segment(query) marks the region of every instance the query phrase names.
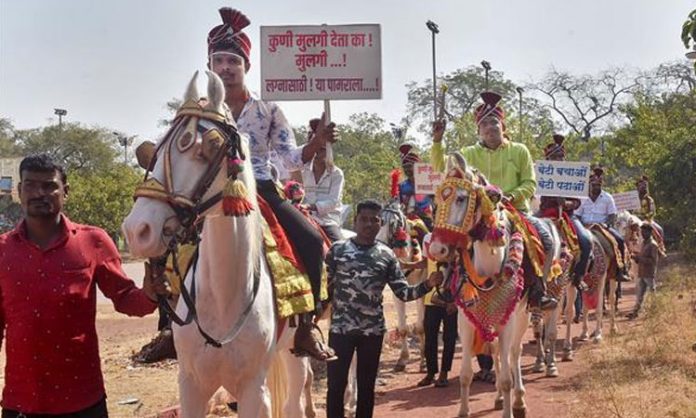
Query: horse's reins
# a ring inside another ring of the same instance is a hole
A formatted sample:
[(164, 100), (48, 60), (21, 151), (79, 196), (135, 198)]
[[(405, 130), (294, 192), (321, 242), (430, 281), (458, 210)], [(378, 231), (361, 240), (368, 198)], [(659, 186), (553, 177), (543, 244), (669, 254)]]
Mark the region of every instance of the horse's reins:
[[(177, 325), (182, 326), (195, 322), (199, 332), (208, 345), (219, 348), (235, 339), (245, 324), (256, 299), (260, 283), (260, 265), (255, 266), (251, 299), (238, 320), (224, 338), (218, 340), (210, 336), (200, 325), (195, 302), (196, 276), (196, 269), (199, 253), (198, 221), (201, 215), (221, 201), (223, 192), (217, 193), (204, 201), (201, 201), (220, 171), (222, 162), (227, 158), (245, 158), (241, 148), (241, 140), (235, 126), (226, 123), (220, 118), (213, 119), (203, 118), (206, 110), (195, 112), (183, 112), (174, 122), (162, 141), (157, 147), (146, 171), (143, 184), (136, 189), (135, 197), (146, 197), (162, 201), (168, 204), (175, 213), (181, 227), (170, 241), (164, 255), (155, 259), (151, 259), (151, 263), (160, 267), (166, 266), (166, 261), (171, 254), (174, 273), (181, 279), (181, 295), (188, 310), (186, 318), (182, 319), (170, 305), (166, 297), (158, 296), (159, 304)], [(199, 132), (198, 117), (213, 122), (217, 130), (223, 134), (224, 141), (211, 160), (206, 170), (198, 181), (190, 198), (176, 193), (173, 187), (173, 177), (171, 165), (171, 148), (174, 144), (173, 133), (182, 129), (187, 121), (186, 115), (196, 119), (196, 132)], [(192, 243), (197, 247), (183, 275), (178, 265), (178, 244)], [(148, 179), (149, 173), (153, 170), (157, 154), (164, 149), (164, 185), (153, 177)], [(185, 276), (192, 267), (191, 292), (185, 287)]]

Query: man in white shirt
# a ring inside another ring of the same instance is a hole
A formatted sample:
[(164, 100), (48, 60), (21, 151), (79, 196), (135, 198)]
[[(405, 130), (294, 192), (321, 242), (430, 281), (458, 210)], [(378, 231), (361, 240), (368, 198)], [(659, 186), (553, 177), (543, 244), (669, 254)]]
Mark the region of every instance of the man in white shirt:
[(601, 224), (609, 231), (617, 242), (622, 260), (618, 260), (620, 265), (618, 281), (629, 281), (626, 269), (625, 256), (625, 245), (623, 236), (613, 227), (617, 217), (617, 211), (613, 197), (607, 192), (602, 190), (603, 178), (603, 169), (597, 166), (590, 177), (590, 193), (588, 199), (583, 199), (579, 208), (574, 211), (574, 215), (578, 216), (584, 225)]
[[(317, 152), (312, 160), (304, 166), (301, 172), (305, 194), (303, 202), (304, 207), (309, 211), (313, 218), (322, 228), (332, 243), (343, 239), (341, 231), (341, 217), (342, 197), (344, 182), (344, 175), (341, 169), (326, 161), (326, 147), (324, 146)], [(309, 135), (313, 135), (313, 127)]]

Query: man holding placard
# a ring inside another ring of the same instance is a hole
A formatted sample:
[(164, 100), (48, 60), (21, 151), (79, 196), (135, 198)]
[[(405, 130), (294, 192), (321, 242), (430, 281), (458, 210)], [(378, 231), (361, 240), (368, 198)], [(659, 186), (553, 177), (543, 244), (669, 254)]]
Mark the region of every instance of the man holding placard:
[[(302, 243), (296, 247), (311, 282), (314, 304), (318, 310), (321, 305), (319, 298), (324, 256), (322, 236), (288, 200), (279, 195), (271, 173), (271, 155), (274, 151), (288, 170), (299, 170), (314, 157), (318, 151), (337, 139), (336, 126), (323, 117), (310, 141), (302, 147), (297, 147), (293, 131), (277, 104), (260, 100), (250, 94), (245, 83), (246, 74), (250, 68), (251, 41), (243, 30), (251, 23), (244, 14), (232, 8), (223, 8), (219, 10), (223, 23), (210, 30), (207, 41), (209, 61), (207, 66), (223, 80), (226, 93), (225, 102), (229, 108), (240, 132), (248, 137), (258, 194), (268, 203), (293, 243)], [(307, 354), (324, 361), (335, 359), (333, 351), (322, 343), (312, 332), (312, 314), (302, 314), (295, 336), (295, 353)]]

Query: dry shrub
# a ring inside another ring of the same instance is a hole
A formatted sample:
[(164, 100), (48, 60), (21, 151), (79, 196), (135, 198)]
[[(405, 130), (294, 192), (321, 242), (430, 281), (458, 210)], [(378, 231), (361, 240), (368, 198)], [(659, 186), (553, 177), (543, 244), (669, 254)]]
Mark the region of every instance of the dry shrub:
[(576, 360), (588, 366), (572, 381), (577, 392), (578, 400), (571, 408), (571, 417), (584, 418), (635, 418), (673, 417), (678, 418), (696, 417), (696, 352), (692, 351), (692, 346), (696, 341), (696, 317), (694, 311), (694, 302), (696, 298), (696, 267), (682, 261), (671, 263), (660, 271), (662, 285), (654, 297), (647, 299), (639, 320), (623, 327), (620, 335), (608, 339), (603, 343), (584, 351)]

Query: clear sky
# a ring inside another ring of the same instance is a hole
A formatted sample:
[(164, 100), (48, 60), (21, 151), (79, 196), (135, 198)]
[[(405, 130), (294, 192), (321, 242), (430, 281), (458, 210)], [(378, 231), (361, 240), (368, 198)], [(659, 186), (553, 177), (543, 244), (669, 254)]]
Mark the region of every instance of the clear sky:
[[(649, 69), (663, 62), (683, 58), (685, 51), (679, 40), (680, 26), (695, 6), (693, 0), (508, 0), (486, 1), (450, 0), (242, 0), (235, 2), (213, 0), (0, 0), (0, 117), (9, 117), (18, 128), (30, 128), (57, 122), (52, 112), (55, 107), (68, 109), (67, 120), (102, 126), (139, 136), (139, 140), (154, 137), (161, 131), (156, 122), (167, 115), (164, 105), (171, 98), (181, 96), (194, 70), (205, 69), (207, 31), (221, 22), (217, 10), (221, 6), (237, 7), (253, 20), (247, 31), (252, 39), (252, 68), (247, 81), (253, 91), (259, 91), (259, 25), (378, 23), (382, 25), (382, 70), (384, 85), (383, 100), (334, 102), (332, 106), (333, 120), (344, 123), (350, 114), (361, 111), (376, 112), (389, 122), (398, 122), (406, 112), (406, 82), (427, 79), (432, 72), (430, 33), (424, 24), (429, 18), (438, 23), (438, 73), (445, 73), (486, 60), (514, 81), (525, 82), (542, 76), (551, 66), (576, 73), (592, 73), (615, 66)], [(299, 126), (322, 111), (322, 102), (286, 102), (281, 104), (292, 125)]]

